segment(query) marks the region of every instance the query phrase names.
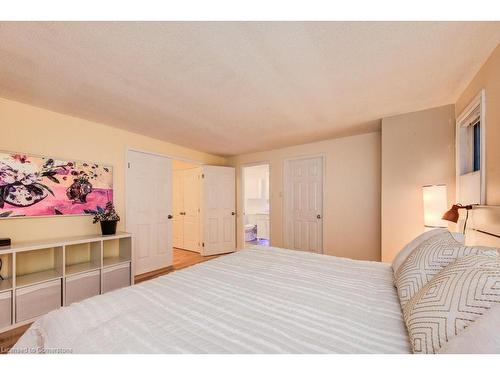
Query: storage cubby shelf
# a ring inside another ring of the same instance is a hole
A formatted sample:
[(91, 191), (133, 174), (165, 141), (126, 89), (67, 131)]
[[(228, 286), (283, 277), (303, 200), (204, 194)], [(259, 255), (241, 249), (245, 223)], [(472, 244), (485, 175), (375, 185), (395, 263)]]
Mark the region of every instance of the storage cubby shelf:
[(62, 277), (61, 273), (53, 269), (49, 270), (31, 273), (16, 277), (16, 287), (24, 287), (36, 284), (43, 282), (54, 280)]
[(84, 263), (79, 263), (70, 265), (66, 265), (66, 270), (65, 274), (68, 275), (75, 275), (80, 273), (87, 272), (95, 270), (97, 270), (100, 268), (100, 264), (89, 262), (82, 262)]
[[(34, 321), (39, 316), (50, 310), (117, 288), (133, 284), (132, 249), (132, 239), (130, 233), (120, 232), (112, 236), (92, 235), (61, 238), (42, 241), (36, 241), (14, 243), (10, 246), (0, 248), (0, 257), (3, 263), (2, 274), (5, 280), (0, 280), (0, 289), (4, 303), (0, 313), (0, 333)], [(47, 293), (51, 296), (50, 300), (44, 299)], [(11, 306), (10, 311), (6, 311), (5, 306)], [(116, 270), (110, 267), (120, 265)], [(10, 325), (4, 326), (10, 320)]]
[(117, 234), (109, 236), (95, 235), (91, 235), (70, 237), (66, 237), (48, 240), (19, 242), (14, 243), (10, 246), (0, 247), (0, 254), (7, 254), (15, 252), (41, 249), (61, 246), (62, 243), (67, 246), (70, 245), (81, 244), (90, 242), (124, 238), (130, 238), (131, 234), (124, 232), (118, 232)]
[(130, 259), (124, 257), (116, 256), (117, 257), (112, 257), (104, 258), (103, 261), (103, 266), (104, 268), (120, 264), (125, 263), (130, 261)]

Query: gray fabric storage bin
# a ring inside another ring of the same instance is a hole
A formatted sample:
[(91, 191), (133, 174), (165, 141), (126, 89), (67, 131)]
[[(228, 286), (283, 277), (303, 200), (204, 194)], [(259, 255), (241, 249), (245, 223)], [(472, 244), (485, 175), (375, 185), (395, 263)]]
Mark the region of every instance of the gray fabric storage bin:
[(130, 285), (131, 271), (130, 267), (130, 263), (127, 263), (114, 266), (103, 269), (103, 279), (102, 292), (104, 293)]
[(61, 307), (62, 288), (61, 287), (61, 279), (60, 279), (20, 288), (16, 290), (16, 323), (31, 319)]
[(100, 271), (98, 270), (93, 271), (71, 276), (67, 276), (65, 279), (65, 303), (67, 306), (72, 303), (80, 301), (100, 294)]
[(0, 292), (0, 329), (10, 325), (12, 324), (12, 294), (11, 290), (6, 292)]

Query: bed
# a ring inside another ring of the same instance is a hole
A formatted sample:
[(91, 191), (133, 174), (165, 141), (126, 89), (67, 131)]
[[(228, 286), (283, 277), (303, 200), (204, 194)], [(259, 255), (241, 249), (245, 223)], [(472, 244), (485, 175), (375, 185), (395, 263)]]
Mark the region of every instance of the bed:
[(193, 266), (143, 283), (85, 300), (49, 313), (38, 320), (27, 330), (11, 351), (15, 353), (32, 352), (112, 353), (412, 353), (396, 290), (393, 283), (392, 265), (377, 262), (361, 261), (277, 248), (254, 246), (254, 247)]

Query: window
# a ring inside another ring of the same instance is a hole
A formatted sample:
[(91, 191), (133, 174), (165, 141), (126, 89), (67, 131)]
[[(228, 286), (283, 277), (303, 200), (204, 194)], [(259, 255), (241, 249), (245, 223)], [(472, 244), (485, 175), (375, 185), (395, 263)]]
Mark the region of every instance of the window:
[(457, 199), (459, 203), (466, 204), (485, 204), (485, 172), (484, 161), (485, 149), (484, 104), (485, 94), (483, 89), (479, 94), (467, 107), (464, 111), (458, 118), (456, 124), (456, 163)]
[(479, 121), (473, 125), (473, 171), (479, 171), (480, 169), (480, 147), (480, 121)]

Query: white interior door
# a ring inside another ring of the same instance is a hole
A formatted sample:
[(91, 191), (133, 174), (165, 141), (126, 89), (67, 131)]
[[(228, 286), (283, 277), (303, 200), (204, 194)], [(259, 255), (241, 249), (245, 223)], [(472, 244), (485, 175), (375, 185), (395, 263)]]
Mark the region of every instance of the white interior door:
[(173, 172), (173, 247), (182, 249), (184, 245), (184, 218), (183, 214), (184, 210), (184, 201), (183, 170), (177, 170)]
[(169, 218), (172, 212), (172, 164), (170, 158), (134, 151), (128, 151), (128, 165), (126, 193), (127, 197), (126, 228), (128, 232), (133, 233), (134, 243), (134, 274), (140, 274), (172, 265), (172, 222)]
[(202, 256), (211, 255), (231, 252), (236, 250), (235, 225), (236, 214), (235, 209), (235, 169), (230, 167), (208, 166), (204, 166), (202, 169), (203, 176), (202, 181), (202, 207), (203, 239)]
[(285, 161), (284, 176), (284, 194), (285, 208), (284, 212), (285, 230), (284, 236), (286, 248), (301, 250), (319, 253), (323, 252), (322, 246), (323, 185), (323, 157), (311, 157)]
[(183, 171), (183, 192), (184, 196), (183, 209), (183, 249), (200, 252), (200, 238), (200, 192), (201, 168), (191, 168)]
[(173, 171), (173, 246), (176, 248), (199, 252), (201, 247), (200, 232), (200, 190), (201, 168), (191, 168), (189, 169), (179, 170)]

